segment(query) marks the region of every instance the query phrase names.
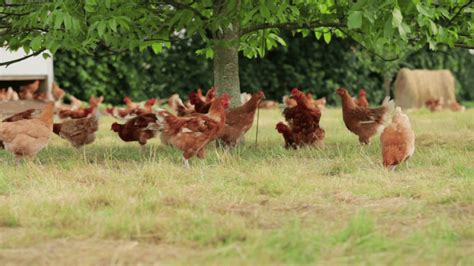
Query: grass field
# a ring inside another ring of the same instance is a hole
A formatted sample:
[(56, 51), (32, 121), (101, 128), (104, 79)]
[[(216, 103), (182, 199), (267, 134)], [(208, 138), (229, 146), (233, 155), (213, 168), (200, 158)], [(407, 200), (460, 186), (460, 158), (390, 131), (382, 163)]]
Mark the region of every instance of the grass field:
[(323, 114), (321, 124), (326, 130), (326, 148), (288, 151), (282, 147), (283, 141), (273, 128), (281, 116), (277, 110), (261, 112), (259, 144), (254, 146), (255, 130), (248, 132), (246, 144), (238, 149), (228, 152), (209, 146), (206, 160), (192, 159), (190, 171), (182, 168), (181, 153), (169, 147), (160, 146), (158, 139), (150, 141), (147, 154), (141, 154), (138, 144), (123, 142), (109, 130), (112, 119), (103, 117), (96, 142), (87, 147), (85, 156), (55, 136), (36, 162), (15, 166), (14, 157), (0, 150), (0, 265), (13, 264), (149, 264), (155, 262), (170, 264), (255, 265), (282, 263), (358, 264), (405, 264), (474, 265), (474, 109), (462, 113), (417, 111), (409, 113), (417, 138), (416, 153), (409, 163), (390, 173), (382, 167), (378, 135), (369, 147), (360, 147), (356, 137), (344, 128), (340, 110), (330, 109)]

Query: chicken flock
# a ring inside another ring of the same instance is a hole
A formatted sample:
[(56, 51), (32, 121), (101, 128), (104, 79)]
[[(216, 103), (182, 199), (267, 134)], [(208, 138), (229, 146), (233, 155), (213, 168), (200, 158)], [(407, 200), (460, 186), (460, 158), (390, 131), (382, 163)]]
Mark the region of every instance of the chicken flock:
[[(232, 148), (239, 144), (248, 130), (252, 127), (258, 108), (278, 108), (278, 103), (266, 100), (263, 90), (253, 94), (242, 93), (241, 98), (241, 106), (229, 108), (230, 98), (226, 93), (218, 96), (216, 88), (212, 87), (204, 95), (201, 89), (189, 93), (187, 101), (183, 102), (179, 95), (175, 94), (168, 98), (168, 110), (158, 107), (163, 101), (153, 98), (137, 104), (129, 97), (124, 98), (125, 108), (112, 107), (105, 109), (105, 113), (117, 119), (110, 128), (124, 142), (138, 142), (143, 149), (150, 139), (159, 137), (163, 145), (170, 145), (181, 151), (185, 167), (189, 167), (189, 159), (193, 157), (204, 158), (206, 147), (215, 140), (227, 147)], [(34, 158), (47, 144), (53, 133), (67, 141), (75, 148), (80, 148), (95, 141), (101, 114), (99, 107), (105, 98), (91, 96), (87, 108), (83, 102), (73, 96), (69, 96), (71, 105), (62, 105), (62, 100), (66, 93), (54, 83), (52, 94), (54, 101), (50, 101), (43, 110), (29, 109), (4, 119), (0, 125), (0, 149), (4, 149), (14, 154), (18, 160)], [(358, 137), (360, 144), (367, 145), (376, 134), (380, 133), (381, 148), (384, 166), (392, 169), (412, 156), (415, 150), (415, 134), (411, 127), (408, 116), (387, 97), (379, 107), (371, 108), (364, 89), (360, 90), (358, 97), (353, 98), (346, 89), (340, 88), (335, 91), (341, 98), (343, 120), (347, 129)], [(281, 134), (287, 149), (298, 149), (304, 147), (324, 147), (325, 131), (319, 124), (326, 104), (326, 98), (315, 99), (310, 93), (305, 93), (294, 87), (288, 96), (283, 97), (284, 108), (282, 113), (285, 121), (276, 123), (276, 131)], [(38, 82), (23, 87), (18, 95), (11, 89), (0, 89), (0, 100), (36, 99), (44, 101), (47, 97), (38, 92)], [(59, 123), (53, 123), (55, 115), (60, 119)]]

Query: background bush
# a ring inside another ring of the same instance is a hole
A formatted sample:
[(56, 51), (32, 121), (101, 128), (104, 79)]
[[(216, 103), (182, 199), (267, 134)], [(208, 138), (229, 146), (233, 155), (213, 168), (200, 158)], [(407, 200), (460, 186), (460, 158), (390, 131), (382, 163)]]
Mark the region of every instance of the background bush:
[[(72, 94), (84, 99), (92, 95), (106, 95), (106, 102), (115, 104), (122, 103), (123, 96), (128, 95), (137, 100), (141, 100), (151, 97), (165, 98), (176, 91), (183, 96), (199, 87), (207, 89), (212, 85), (212, 62), (195, 53), (201, 46), (198, 40), (178, 40), (170, 49), (159, 55), (155, 55), (150, 51), (113, 55), (105, 49), (99, 49), (95, 55), (88, 55), (59, 51), (55, 56), (55, 75), (59, 85)], [(293, 86), (315, 93), (318, 97), (326, 96), (331, 104), (335, 102), (334, 90), (342, 85), (355, 92), (362, 87), (367, 88), (370, 99), (381, 100), (384, 96), (382, 72), (367, 67), (356, 55), (354, 51), (357, 46), (349, 40), (333, 39), (330, 45), (312, 38), (293, 37), (287, 38), (288, 46), (270, 51), (263, 59), (240, 58), (241, 91), (252, 92), (263, 88), (268, 98), (280, 100)], [(446, 48), (435, 52), (425, 49), (412, 54), (400, 63), (401, 67), (436, 69), (450, 69), (456, 77), (458, 97), (465, 101), (474, 101), (474, 91), (471, 84), (474, 84), (474, 55), (463, 49), (450, 49)]]

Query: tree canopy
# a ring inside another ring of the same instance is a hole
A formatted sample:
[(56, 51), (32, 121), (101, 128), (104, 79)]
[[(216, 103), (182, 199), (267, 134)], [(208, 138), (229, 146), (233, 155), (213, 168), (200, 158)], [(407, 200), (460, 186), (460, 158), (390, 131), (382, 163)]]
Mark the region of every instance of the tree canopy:
[(312, 33), (330, 43), (332, 36), (349, 37), (361, 43), (369, 49), (380, 54), (399, 54), (407, 45), (422, 46), (427, 42), (433, 49), (439, 43), (451, 46), (474, 47), (474, 21), (472, 1), (466, 0), (442, 0), (438, 1), (402, 0), (363, 0), (359, 1), (313, 0), (280, 1), (266, 0), (204, 0), (200, 1), (190, 0), (139, 1), (117, 0), (69, 0), (47, 1), (10, 0), (0, 9), (1, 41), (13, 49), (22, 47), (28, 50), (37, 51), (48, 49), (53, 53), (59, 48), (69, 50), (91, 52), (101, 44), (116, 51), (152, 48), (157, 53), (170, 46), (174, 38), (185, 38), (197, 35), (205, 41), (206, 46), (204, 52), (211, 58), (213, 45), (219, 41), (219, 35), (229, 28), (236, 27), (233, 23), (236, 19), (240, 22), (240, 49), (248, 57), (263, 56), (264, 50), (286, 42), (278, 36), (281, 30), (299, 31), (306, 35)]
[(359, 43), (370, 52), (384, 60), (395, 60), (409, 47), (417, 49), (427, 44), (434, 50), (440, 45), (469, 48), (474, 46), (474, 18), (473, 0), (358, 0), (257, 0), (134, 0), (61, 0), (51, 1), (7, 0), (0, 8), (0, 42), (12, 49), (24, 48), (37, 54), (47, 49), (53, 54), (59, 49), (92, 53), (99, 47), (105, 47), (114, 53), (151, 48), (158, 54), (173, 44), (174, 40), (198, 36), (203, 42), (203, 47), (196, 51), (214, 59), (214, 81), (217, 87), (230, 87), (235, 92), (239, 92), (238, 65), (238, 51), (249, 57), (265, 56), (265, 51), (279, 45), (287, 45), (280, 35), (283, 30), (306, 35), (313, 34), (329, 43), (333, 37), (349, 38)]

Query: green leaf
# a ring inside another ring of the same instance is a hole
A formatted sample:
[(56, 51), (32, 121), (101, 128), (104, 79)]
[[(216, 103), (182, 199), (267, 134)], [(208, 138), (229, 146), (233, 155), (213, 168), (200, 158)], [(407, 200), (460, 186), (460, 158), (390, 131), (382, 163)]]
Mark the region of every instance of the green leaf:
[(309, 35), (310, 31), (307, 29), (302, 29), (301, 32), (303, 37), (307, 37)]
[(213, 58), (214, 54), (214, 52), (212, 48), (207, 48), (206, 51), (206, 58), (210, 58), (209, 59)]
[(416, 6), (416, 10), (417, 9), (419, 13), (423, 15), (431, 18), (432, 16), (428, 10), (420, 3), (419, 2)]
[(445, 8), (438, 8), (438, 9), (445, 18), (449, 18), (450, 16), (449, 11)]
[(160, 43), (153, 43), (152, 46), (151, 46), (154, 53), (157, 54), (161, 53), (162, 49), (162, 44)]
[(433, 34), (437, 34), (438, 32), (438, 28), (436, 24), (432, 21), (430, 19), (430, 27)]
[(62, 12), (58, 12), (60, 11), (56, 12), (54, 23), (54, 29), (60, 29), (63, 22), (63, 16)]
[(261, 3), (259, 7), (259, 10), (261, 15), (266, 18), (270, 18), (271, 14), (270, 15), (270, 10), (268, 8), (265, 4), (266, 3)]
[(71, 30), (72, 26), (72, 18), (69, 14), (65, 14), (64, 17), (64, 25), (66, 30)]
[(286, 44), (285, 40), (278, 36), (277, 34), (273, 33), (269, 33), (268, 36), (268, 38), (273, 40), (280, 44), (280, 45), (285, 46), (286, 46)]
[(355, 11), (351, 13), (350, 14), (348, 18), (348, 25), (349, 29), (356, 29), (361, 27), (362, 25), (362, 12), (360, 11)]
[(109, 19), (109, 23), (108, 21), (110, 27), (112, 30), (112, 31), (116, 32), (117, 30), (117, 24), (115, 20), (116, 19), (111, 19), (110, 21)]
[(403, 17), (399, 8), (395, 8), (392, 12), (392, 25), (395, 29), (396, 28), (400, 27), (401, 23), (402, 23)]
[(292, 15), (298, 16), (300, 15), (300, 11), (299, 10), (296, 6), (292, 5), (290, 5), (289, 8), (291, 9), (292, 13), (295, 13)]
[(327, 44), (329, 44), (331, 40), (332, 36), (332, 33), (330, 31), (326, 31), (328, 32), (325, 32), (323, 36), (324, 36), (324, 39)]
[(41, 48), (42, 38), (41, 36), (37, 36), (33, 38), (30, 44), (30, 45), (32, 49), (32, 50), (36, 51), (40, 49)]
[(53, 39), (48, 39), (45, 45), (45, 46), (50, 52), (54, 54), (59, 48), (61, 44), (57, 41)]
[(98, 25), (97, 30), (98, 28), (98, 34), (101, 38), (104, 34), (106, 29), (106, 26), (105, 22), (100, 22)]
[(316, 30), (315, 32), (315, 36), (318, 41), (320, 39), (322, 35), (322, 31), (320, 30)]
[(386, 39), (384, 38), (379, 38), (378, 40), (377, 38), (376, 45), (375, 43), (376, 48), (380, 50), (380, 48), (381, 50), (386, 42)]
[(48, 53), (42, 53), (42, 57), (45, 59), (49, 58), (52, 56)]
[(398, 28), (400, 36), (402, 37), (402, 39), (406, 40), (407, 38), (407, 34), (411, 32), (411, 30), (409, 26), (405, 23), (402, 23)]
[(392, 22), (389, 20), (387, 20), (384, 27), (384, 37), (388, 39), (390, 39), (392, 37), (394, 29), (392, 26)]

